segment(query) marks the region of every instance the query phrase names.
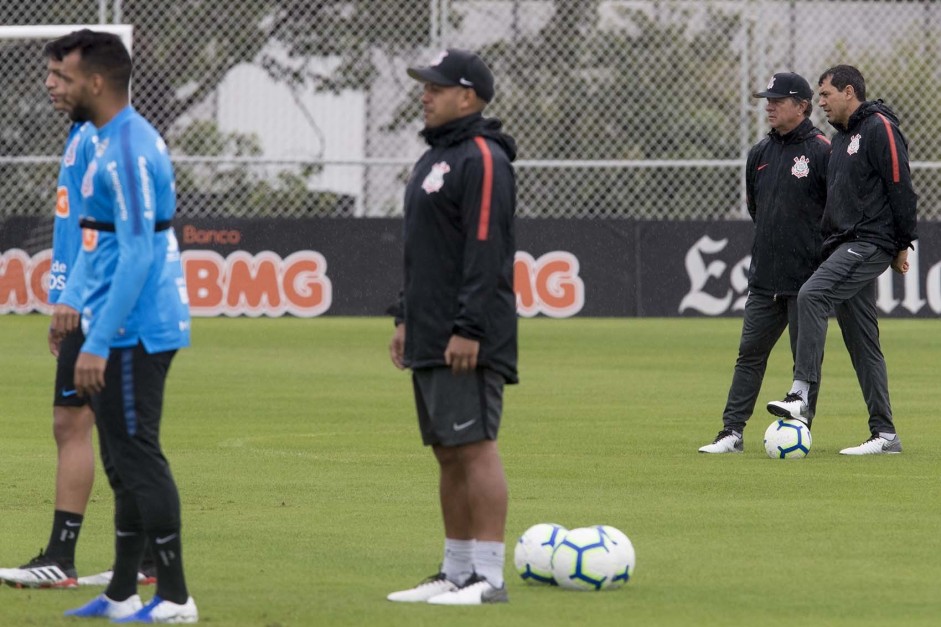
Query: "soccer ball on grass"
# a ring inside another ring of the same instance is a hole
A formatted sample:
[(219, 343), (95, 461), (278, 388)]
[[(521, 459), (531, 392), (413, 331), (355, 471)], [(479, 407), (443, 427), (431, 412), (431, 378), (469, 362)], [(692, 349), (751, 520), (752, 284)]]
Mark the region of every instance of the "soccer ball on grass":
[(519, 539), (514, 550), (514, 564), (522, 579), (528, 583), (558, 585), (552, 574), (551, 563), (552, 553), (555, 548), (562, 540), (568, 530), (560, 525), (552, 523), (539, 523), (526, 530)]
[(767, 454), (774, 459), (799, 459), (805, 457), (809, 454), (812, 442), (811, 433), (805, 424), (798, 420), (782, 420), (774, 421), (767, 429), (764, 436), (764, 443)]
[(611, 526), (598, 525), (590, 527), (579, 528), (569, 531), (553, 551), (551, 564), (554, 578), (560, 587), (577, 590), (599, 590), (617, 588), (628, 582), (634, 571), (636, 560), (635, 552), (631, 542), (623, 532)]

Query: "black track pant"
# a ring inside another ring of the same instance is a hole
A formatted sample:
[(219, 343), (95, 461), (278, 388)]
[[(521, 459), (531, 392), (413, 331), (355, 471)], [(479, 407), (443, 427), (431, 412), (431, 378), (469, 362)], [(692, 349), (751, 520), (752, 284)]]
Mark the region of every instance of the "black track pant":
[(862, 241), (840, 245), (821, 265), (801, 289), (798, 297), (799, 317), (799, 335), (794, 378), (812, 382), (819, 380), (830, 311), (834, 309), (869, 412), (869, 427), (872, 434), (882, 432), (895, 433), (889, 397), (887, 370), (880, 343), (876, 303), (876, 280), (891, 264), (893, 256), (873, 245)]
[[(741, 433), (752, 414), (760, 391), (770, 353), (784, 331), (788, 328), (792, 355), (796, 355), (798, 336), (798, 310), (797, 295), (777, 296), (749, 293), (746, 302), (739, 351), (723, 417), (724, 427)], [(819, 389), (819, 381), (811, 386), (808, 400), (812, 417), (814, 413)]]

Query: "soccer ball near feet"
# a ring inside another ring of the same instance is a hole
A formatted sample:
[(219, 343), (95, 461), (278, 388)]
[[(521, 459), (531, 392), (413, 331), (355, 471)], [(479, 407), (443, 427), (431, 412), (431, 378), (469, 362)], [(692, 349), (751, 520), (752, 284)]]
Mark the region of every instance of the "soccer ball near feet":
[(514, 564), (522, 579), (528, 583), (558, 585), (552, 574), (551, 563), (552, 553), (555, 548), (562, 540), (568, 530), (560, 525), (551, 523), (539, 523), (526, 530), (519, 539), (514, 550)]
[(798, 420), (776, 420), (767, 429), (764, 436), (764, 443), (766, 451), (772, 459), (799, 459), (805, 457), (809, 454), (812, 442), (811, 433), (805, 424)]

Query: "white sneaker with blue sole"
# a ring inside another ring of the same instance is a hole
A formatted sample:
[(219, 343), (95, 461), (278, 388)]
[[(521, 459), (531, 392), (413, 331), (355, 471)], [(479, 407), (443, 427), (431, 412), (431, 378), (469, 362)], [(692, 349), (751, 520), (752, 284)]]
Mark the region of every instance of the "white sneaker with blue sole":
[(184, 604), (178, 604), (161, 598), (155, 595), (149, 603), (133, 614), (119, 619), (112, 620), (113, 623), (137, 623), (160, 624), (190, 624), (198, 622), (198, 612), (193, 598), (190, 596)]
[(84, 618), (102, 618), (119, 619), (133, 614), (143, 607), (140, 597), (136, 594), (123, 601), (114, 601), (102, 593), (83, 606), (65, 611), (64, 616)]

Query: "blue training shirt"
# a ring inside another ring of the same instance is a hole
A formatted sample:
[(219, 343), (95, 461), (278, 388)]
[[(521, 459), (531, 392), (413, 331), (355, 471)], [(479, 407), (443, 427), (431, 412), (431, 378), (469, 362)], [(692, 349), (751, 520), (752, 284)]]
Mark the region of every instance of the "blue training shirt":
[[(79, 225), (79, 217), (82, 212), (81, 181), (90, 160), (94, 156), (95, 127), (89, 122), (76, 122), (71, 126), (60, 165), (56, 195), (56, 206), (53, 233), (52, 261), (49, 275), (48, 292), (48, 300), (50, 304), (58, 303), (68, 282), (72, 278), (81, 243), (81, 231)], [(79, 309), (81, 302), (63, 302)], [(80, 295), (82, 290), (75, 290), (76, 294)], [(76, 281), (80, 282), (79, 277), (75, 276)]]
[(128, 105), (99, 130), (95, 154), (84, 176), (81, 191), (84, 201), (84, 218), (98, 223), (99, 229), (83, 228), (82, 253), (86, 285), (81, 324), (87, 337), (81, 351), (108, 358), (110, 348), (132, 347), (140, 342), (148, 353), (179, 349), (190, 344), (190, 321), (188, 300), (178, 244), (173, 229), (155, 230), (157, 223), (170, 221), (174, 216), (176, 205), (174, 174), (165, 142), (150, 123)]

